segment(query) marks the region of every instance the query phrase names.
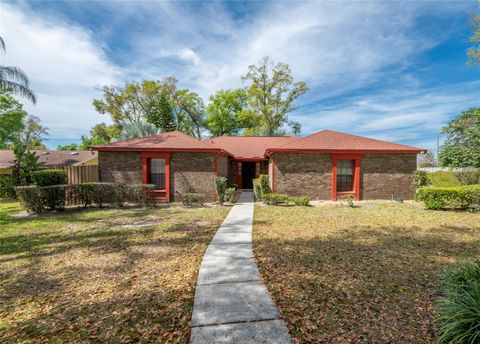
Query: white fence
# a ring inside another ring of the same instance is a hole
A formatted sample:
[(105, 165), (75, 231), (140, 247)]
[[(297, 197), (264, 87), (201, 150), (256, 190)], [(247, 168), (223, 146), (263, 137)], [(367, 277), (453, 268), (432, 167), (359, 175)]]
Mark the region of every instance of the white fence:
[(474, 167), (459, 168), (449, 167), (424, 167), (422, 168), (418, 168), (418, 170), (420, 170), (428, 172), (449, 171), (452, 172), (467, 172), (474, 171), (477, 169)]

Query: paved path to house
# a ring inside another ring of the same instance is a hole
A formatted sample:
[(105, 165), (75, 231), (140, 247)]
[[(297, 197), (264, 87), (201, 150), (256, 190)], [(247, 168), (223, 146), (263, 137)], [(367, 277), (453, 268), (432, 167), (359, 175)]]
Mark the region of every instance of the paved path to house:
[(234, 206), (212, 240), (207, 249), (201, 265), (198, 277), (191, 324), (191, 337), (190, 342), (194, 344), (227, 343), (274, 343), (279, 344), (290, 343), (290, 338), (284, 322), (275, 307), (265, 285), (261, 281), (257, 265), (253, 257), (252, 240), (253, 208), (253, 192), (242, 192), (239, 200)]

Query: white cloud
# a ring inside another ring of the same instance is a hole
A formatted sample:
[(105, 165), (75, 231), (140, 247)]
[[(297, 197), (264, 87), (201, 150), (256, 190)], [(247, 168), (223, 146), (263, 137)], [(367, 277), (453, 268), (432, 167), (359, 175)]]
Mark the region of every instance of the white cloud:
[(308, 133), (318, 131), (326, 128), (373, 137), (379, 139), (416, 145), (430, 149), (435, 147), (436, 141), (435, 137), (450, 119), (469, 107), (478, 106), (478, 100), (480, 96), (480, 82), (465, 82), (456, 84), (422, 90), (386, 90), (355, 97), (347, 98), (333, 105), (318, 110), (298, 111), (291, 118), (302, 122), (304, 131)]
[[(99, 92), (95, 90), (96, 86), (115, 84), (119, 81), (119, 69), (109, 61), (99, 43), (94, 41), (92, 33), (78, 26), (50, 17), (43, 17), (25, 7), (14, 6), (4, 3), (0, 5), (0, 32), (6, 44), (7, 52), (2, 58), (2, 64), (17, 66), (26, 72), (30, 79), (32, 88), (37, 94), (37, 102), (35, 106), (24, 100), (25, 107), (29, 113), (39, 116), (44, 124), (50, 129), (50, 137), (57, 138), (77, 138), (81, 134), (85, 134), (92, 125), (101, 121), (99, 114), (95, 112), (91, 103), (94, 97), (99, 97)], [(103, 120), (109, 120), (106, 116)]]
[[(448, 38), (452, 27), (447, 25), (423, 33), (418, 27), (429, 16), (451, 17), (456, 13), (466, 13), (465, 3), (399, 2), (310, 2), (237, 3), (133, 2), (103, 2), (95, 4), (97, 16), (105, 15), (105, 22), (96, 32), (92, 32), (63, 18), (64, 14), (46, 15), (44, 11), (34, 11), (28, 7), (0, 4), (0, 32), (7, 42), (8, 55), (4, 61), (22, 68), (28, 73), (39, 96), (38, 106), (29, 108), (51, 128), (52, 137), (77, 138), (80, 133), (86, 134), (93, 124), (108, 120), (96, 113), (91, 105), (92, 99), (101, 95), (93, 87), (106, 84), (122, 84), (124, 80), (159, 79), (171, 75), (176, 76), (182, 85), (200, 94), (205, 100), (216, 90), (243, 86), (240, 79), (249, 65), (268, 55), (274, 60), (290, 64), (296, 80), (306, 80), (311, 90), (299, 101), (300, 108), (290, 117), (301, 122), (306, 133), (326, 128), (358, 133), (395, 141), (422, 142), (425, 131), (435, 132), (454, 114), (478, 98), (478, 94), (472, 85), (447, 86), (443, 89), (422, 89), (418, 77), (409, 70), (419, 55)], [(392, 88), (354, 97), (347, 94), (389, 79)], [(68, 15), (84, 16), (82, 3), (62, 3), (62, 6), (74, 6)], [(341, 99), (333, 105), (328, 105), (334, 97)]]
[[(154, 37), (141, 34), (133, 40), (138, 43), (132, 50), (137, 51), (144, 69), (138, 72), (151, 76), (167, 73), (172, 70), (167, 61), (159, 61), (159, 53), (165, 46), (178, 51), (188, 51), (194, 62), (193, 66), (181, 66), (173, 69), (178, 78), (206, 97), (220, 88), (228, 88), (241, 86), (240, 78), (246, 71), (249, 64), (255, 63), (265, 56), (290, 64), (296, 78), (306, 80), (311, 87), (309, 98), (316, 101), (373, 83), (385, 74), (397, 75), (410, 65), (409, 59), (445, 39), (445, 33), (424, 37), (413, 31), (417, 19), (426, 14), (450, 10), (441, 5), (436, 8), (419, 3), (343, 2), (279, 2), (267, 4), (261, 11), (252, 13), (245, 22), (231, 16), (228, 10), (218, 5), (214, 5), (214, 10), (209, 7), (198, 9), (192, 14), (183, 3), (169, 4), (155, 9), (162, 20), (151, 23), (157, 30)], [(194, 56), (202, 55), (201, 60)]]
[(177, 51), (177, 55), (180, 59), (191, 62), (192, 63), (196, 66), (197, 65), (200, 63), (200, 58), (195, 52), (190, 49), (186, 48), (182, 48)]

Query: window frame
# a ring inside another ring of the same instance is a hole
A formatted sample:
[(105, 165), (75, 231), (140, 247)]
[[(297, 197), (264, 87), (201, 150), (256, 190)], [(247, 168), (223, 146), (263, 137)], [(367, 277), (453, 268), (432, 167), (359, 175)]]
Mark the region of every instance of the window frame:
[(170, 202), (170, 161), (171, 153), (167, 152), (142, 152), (142, 175), (144, 184), (149, 184), (150, 170), (150, 159), (165, 159), (165, 189), (154, 189), (153, 192), (155, 194), (155, 198), (162, 201)]
[[(349, 159), (337, 159), (337, 169), (336, 182), (337, 194), (343, 192), (350, 193), (354, 192), (354, 186), (355, 166), (355, 160)], [(346, 190), (337, 191), (340, 189), (339, 186), (339, 177), (343, 176), (350, 176), (351, 180), (348, 184), (346, 183), (345, 182), (343, 186), (347, 186), (349, 184), (350, 188)], [(351, 174), (339, 174), (341, 169), (340, 166), (342, 162), (349, 162), (347, 163), (351, 166), (348, 166), (349, 171), (351, 168)]]
[[(360, 200), (360, 166), (361, 154), (332, 154), (332, 200), (336, 201), (339, 195), (353, 194), (356, 200)], [(354, 160), (353, 177), (353, 191), (337, 191), (337, 168), (338, 160)]]
[(148, 183), (154, 185), (154, 183), (152, 181), (152, 160), (158, 160), (163, 161), (164, 166), (163, 167), (163, 183), (165, 186), (164, 188), (157, 188), (156, 186), (154, 190), (164, 191), (166, 190), (166, 160), (165, 158), (151, 157), (149, 158), (147, 158), (148, 168), (147, 179)]

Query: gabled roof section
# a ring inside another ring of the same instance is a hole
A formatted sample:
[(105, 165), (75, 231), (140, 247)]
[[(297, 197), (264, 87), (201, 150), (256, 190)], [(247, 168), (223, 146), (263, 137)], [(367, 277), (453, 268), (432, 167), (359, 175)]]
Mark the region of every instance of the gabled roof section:
[(355, 135), (347, 134), (329, 130), (323, 130), (318, 132), (286, 144), (280, 147), (272, 148), (267, 149), (267, 153), (278, 151), (285, 152), (334, 152), (357, 152), (386, 153), (397, 153), (416, 154), (427, 151), (421, 148), (393, 143), (369, 138)]
[(209, 152), (217, 152), (224, 151), (188, 135), (178, 131), (173, 131), (171, 132), (166, 132), (155, 135), (108, 143), (91, 147), (92, 150), (103, 151), (149, 151), (153, 150), (166, 151), (186, 151)]
[[(69, 166), (74, 165), (93, 158), (97, 156), (96, 152), (86, 151), (68, 151), (46, 150), (32, 150), (39, 158), (38, 162), (46, 166)], [(0, 168), (4, 168), (8, 167), (13, 166), (13, 162), (15, 158), (13, 150), (0, 150)]]
[(281, 147), (286, 144), (298, 140), (298, 138), (285, 136), (273, 137), (258, 137), (236, 136), (221, 136), (219, 137), (211, 138), (204, 141), (210, 144), (211, 146), (223, 149), (232, 155), (235, 159), (264, 159), (266, 151), (269, 148)]

